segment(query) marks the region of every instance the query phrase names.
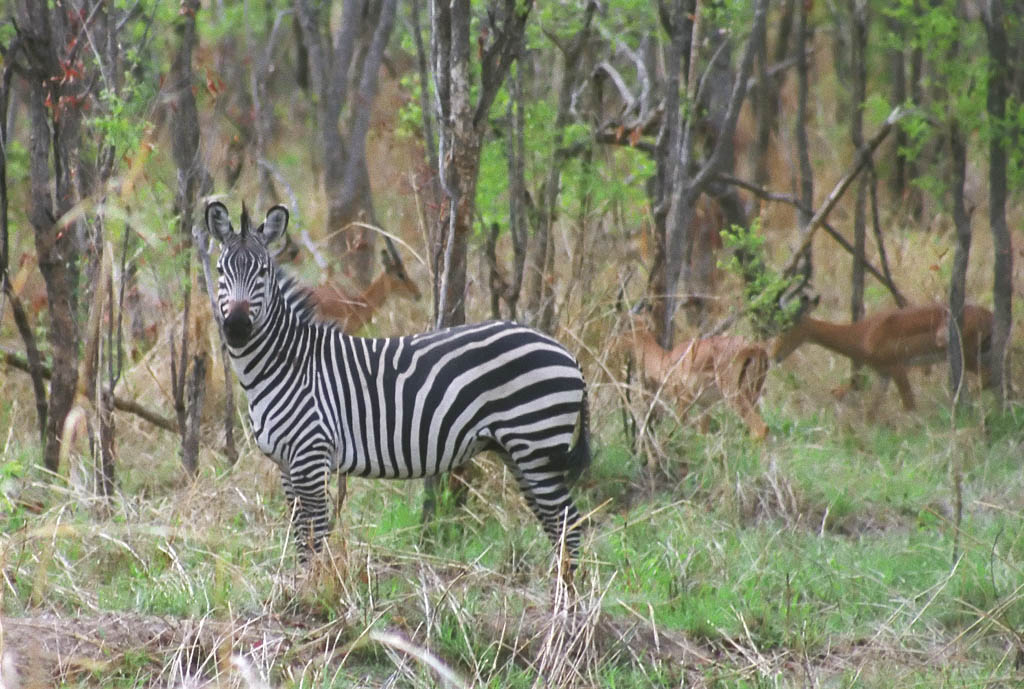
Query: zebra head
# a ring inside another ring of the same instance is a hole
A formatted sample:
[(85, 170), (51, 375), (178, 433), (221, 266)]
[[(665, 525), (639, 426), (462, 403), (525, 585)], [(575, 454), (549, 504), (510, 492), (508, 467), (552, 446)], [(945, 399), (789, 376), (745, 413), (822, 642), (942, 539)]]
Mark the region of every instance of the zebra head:
[(208, 204), (205, 215), (208, 232), (223, 245), (216, 265), (218, 273), (218, 301), (225, 338), (230, 347), (239, 348), (247, 344), (256, 326), (263, 322), (276, 282), (276, 266), (266, 247), (286, 230), (289, 216), (285, 206), (277, 205), (269, 210), (265, 221), (255, 229), (251, 228), (248, 213), (243, 204), (240, 233), (234, 232), (226, 206), (216, 201)]

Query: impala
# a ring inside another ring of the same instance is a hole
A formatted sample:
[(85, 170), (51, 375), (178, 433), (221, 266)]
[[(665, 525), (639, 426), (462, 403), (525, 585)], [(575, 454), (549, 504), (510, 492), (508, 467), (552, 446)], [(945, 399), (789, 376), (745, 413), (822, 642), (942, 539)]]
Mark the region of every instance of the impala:
[[(780, 363), (802, 344), (811, 342), (827, 348), (875, 370), (882, 378), (882, 392), (890, 379), (895, 381), (904, 409), (915, 409), (915, 399), (906, 373), (909, 367), (937, 363), (945, 360), (948, 342), (948, 308), (939, 304), (906, 307), (879, 313), (850, 324), (838, 324), (801, 315), (793, 326), (778, 337), (773, 348), (773, 359)], [(965, 369), (979, 375), (984, 388), (989, 384), (988, 355), (990, 349), (993, 316), (990, 310), (968, 304), (964, 309), (962, 340)]]
[(761, 439), (766, 437), (768, 429), (756, 407), (762, 391), (769, 364), (768, 354), (764, 347), (738, 336), (719, 336), (693, 339), (679, 343), (670, 351), (660, 346), (651, 330), (634, 317), (634, 328), (620, 336), (614, 348), (631, 352), (638, 364), (648, 384), (661, 387), (675, 399), (684, 413), (694, 404), (705, 405), (723, 398), (745, 422), (754, 438)]
[(422, 295), (419, 288), (408, 276), (397, 252), (382, 248), (381, 253), (384, 270), (361, 294), (352, 295), (333, 285), (322, 285), (309, 290), (320, 317), (336, 322), (344, 332), (352, 334), (356, 333), (372, 320), (374, 314), (390, 296), (394, 295), (418, 301)]

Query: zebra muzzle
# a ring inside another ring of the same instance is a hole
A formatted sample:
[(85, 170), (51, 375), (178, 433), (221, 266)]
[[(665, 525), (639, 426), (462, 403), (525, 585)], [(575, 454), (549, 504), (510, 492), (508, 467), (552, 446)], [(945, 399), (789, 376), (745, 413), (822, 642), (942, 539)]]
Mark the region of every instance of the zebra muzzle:
[(253, 326), (249, 314), (248, 302), (240, 302), (232, 306), (227, 316), (224, 320), (224, 332), (227, 343), (231, 346), (236, 348), (244, 346), (248, 341), (252, 333)]

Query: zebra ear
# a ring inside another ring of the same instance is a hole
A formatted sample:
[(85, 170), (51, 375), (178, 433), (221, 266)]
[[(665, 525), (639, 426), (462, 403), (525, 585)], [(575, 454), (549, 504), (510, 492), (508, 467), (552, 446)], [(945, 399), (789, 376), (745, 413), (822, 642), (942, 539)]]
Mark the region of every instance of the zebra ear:
[(231, 241), (233, 241), (236, 236), (232, 227), (228, 211), (224, 205), (219, 201), (215, 201), (208, 204), (205, 213), (205, 217), (208, 233), (222, 244), (226, 244)]
[(288, 210), (282, 205), (276, 205), (269, 210), (265, 221), (256, 231), (264, 247), (281, 236), (287, 228), (289, 217)]

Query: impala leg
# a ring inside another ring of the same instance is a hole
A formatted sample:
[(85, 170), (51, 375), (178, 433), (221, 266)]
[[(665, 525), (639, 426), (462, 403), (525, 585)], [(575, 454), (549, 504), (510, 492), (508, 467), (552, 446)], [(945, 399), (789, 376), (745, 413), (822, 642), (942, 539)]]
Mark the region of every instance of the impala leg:
[(911, 411), (915, 409), (915, 401), (913, 392), (909, 382), (906, 370), (901, 369), (892, 372), (892, 378), (896, 385), (905, 411)]
[(764, 440), (768, 433), (768, 428), (763, 419), (758, 412), (754, 403), (741, 394), (733, 398), (733, 404), (739, 415), (747, 425), (752, 437), (758, 440)]
[(769, 366), (767, 356), (761, 349), (745, 358), (740, 370), (738, 390), (733, 399), (734, 404), (750, 430), (752, 437), (762, 441), (767, 435), (769, 430), (757, 408), (757, 403), (761, 395)]

